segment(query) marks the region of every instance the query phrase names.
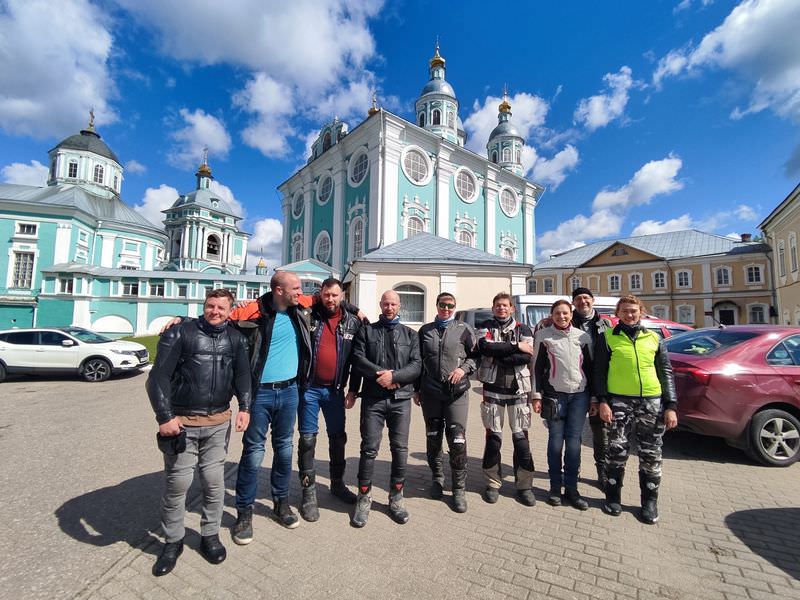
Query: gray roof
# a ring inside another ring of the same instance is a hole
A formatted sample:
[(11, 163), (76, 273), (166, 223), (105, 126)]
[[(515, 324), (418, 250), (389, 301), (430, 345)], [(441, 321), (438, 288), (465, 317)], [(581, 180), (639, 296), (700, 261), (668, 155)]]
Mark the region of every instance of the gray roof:
[(432, 263), (482, 264), (509, 267), (524, 267), (525, 265), (473, 248), (458, 243), (429, 233), (420, 233), (413, 236), (373, 251), (359, 258), (356, 262), (391, 262)]
[(425, 95), (434, 93), (448, 95), (455, 99), (456, 95), (451, 85), (445, 79), (430, 79), (423, 88), (420, 94), (420, 97)]
[(605, 250), (617, 243), (625, 245), (667, 260), (721, 254), (738, 254), (768, 252), (770, 248), (765, 244), (754, 242), (741, 242), (741, 240), (695, 230), (686, 230), (633, 237), (599, 241), (555, 255), (549, 259), (535, 265), (535, 269), (548, 269), (569, 268), (583, 265)]
[(489, 141), (490, 140), (497, 136), (512, 136), (517, 137), (522, 139), (521, 135), (514, 125), (509, 121), (503, 121), (498, 124), (492, 131), (489, 137)]
[[(241, 219), (241, 216), (236, 214), (225, 200), (221, 198), (208, 189), (197, 189), (187, 194), (179, 196), (171, 208), (174, 208), (193, 204), (218, 213), (221, 213)], [(212, 201), (218, 202), (217, 206), (213, 206)]]
[(95, 131), (88, 130), (82, 130), (79, 134), (75, 134), (65, 139), (55, 146), (51, 151), (62, 148), (79, 150), (91, 152), (108, 158), (120, 164), (120, 162), (114, 153)]
[(269, 283), (271, 275), (243, 274), (231, 274), (170, 270), (153, 271), (121, 269), (73, 263), (63, 263), (44, 268), (41, 272), (50, 273), (74, 273), (89, 274), (95, 277), (146, 279), (161, 279), (201, 281), (219, 281), (231, 283), (241, 282), (248, 283)]
[(35, 211), (45, 211), (50, 207), (62, 207), (80, 211), (98, 220), (108, 223), (118, 223), (147, 229), (149, 234), (157, 234), (161, 237), (165, 236), (163, 229), (152, 223), (115, 196), (108, 198), (92, 194), (79, 185), (65, 184), (42, 187), (0, 183), (0, 202), (11, 202), (25, 205), (25, 209)]

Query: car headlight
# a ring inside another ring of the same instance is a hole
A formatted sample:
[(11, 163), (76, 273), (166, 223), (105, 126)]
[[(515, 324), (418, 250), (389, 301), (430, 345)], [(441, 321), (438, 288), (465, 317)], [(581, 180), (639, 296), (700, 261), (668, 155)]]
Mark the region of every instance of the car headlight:
[(135, 355), (135, 351), (111, 349), (113, 350), (110, 350), (114, 353), (124, 355)]

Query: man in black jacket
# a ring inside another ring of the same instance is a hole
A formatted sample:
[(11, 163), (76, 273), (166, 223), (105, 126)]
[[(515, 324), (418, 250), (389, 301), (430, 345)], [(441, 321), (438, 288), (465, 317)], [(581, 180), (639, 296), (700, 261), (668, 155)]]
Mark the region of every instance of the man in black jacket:
[[(240, 405), (236, 420), (236, 432), (243, 432), (250, 421), (251, 381), (246, 340), (242, 335), (226, 323), (235, 299), (229, 291), (217, 288), (206, 297), (202, 316), (173, 327), (164, 333), (159, 341), (157, 357), (146, 384), (148, 395), (159, 425), (160, 445), (165, 448), (166, 487), (161, 506), (161, 519), (166, 543), (153, 569), (153, 575), (160, 576), (171, 572), (183, 549), (185, 500), (197, 465), (199, 469), (204, 496), (201, 520), (201, 553), (213, 565), (226, 559), (226, 551), (218, 536), (222, 514), (225, 489), (224, 478), (224, 465), (230, 433), (231, 397), (235, 394)], [(185, 439), (185, 450), (177, 446)]]
[[(378, 322), (362, 327), (356, 336), (353, 352), (353, 371), (363, 378), (361, 393), (361, 454), (358, 473), (359, 491), (355, 510), (351, 522), (354, 527), (363, 527), (367, 521), (371, 505), (371, 491), (374, 462), (379, 450), (384, 424), (388, 426), (390, 446), (392, 456), (389, 507), (392, 518), (400, 524), (407, 523), (409, 516), (404, 504), (403, 495), (408, 449), (407, 449), (414, 383), (421, 373), (421, 360), (417, 333), (399, 322), (400, 300), (398, 293), (389, 289), (382, 295), (380, 303), (381, 313)], [(352, 407), (355, 398), (348, 398), (346, 408)]]
[(329, 445), (331, 494), (350, 504), (356, 503), (356, 496), (344, 484), (346, 432), (345, 427), (345, 401), (344, 388), (350, 378), (348, 397), (352, 405), (360, 380), (359, 376), (351, 377), (351, 358), (354, 339), (361, 326), (361, 322), (358, 317), (345, 309), (341, 282), (333, 277), (322, 281), (319, 297), (312, 306), (309, 318), (312, 348), (312, 360), (311, 377), (301, 392), (298, 413), (299, 426), (298, 467), (302, 491), (300, 514), (306, 520), (312, 522), (319, 519), (315, 480), (315, 451), (319, 425), (319, 413), (321, 409), (325, 420)]

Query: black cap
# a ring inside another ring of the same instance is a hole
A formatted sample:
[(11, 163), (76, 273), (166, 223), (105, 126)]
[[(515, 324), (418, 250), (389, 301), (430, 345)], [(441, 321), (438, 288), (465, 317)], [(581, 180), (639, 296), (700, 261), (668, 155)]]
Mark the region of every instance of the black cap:
[(594, 298), (594, 296), (592, 292), (587, 288), (583, 287), (579, 287), (572, 291), (572, 298), (573, 300), (579, 295), (585, 294), (590, 296), (590, 297)]

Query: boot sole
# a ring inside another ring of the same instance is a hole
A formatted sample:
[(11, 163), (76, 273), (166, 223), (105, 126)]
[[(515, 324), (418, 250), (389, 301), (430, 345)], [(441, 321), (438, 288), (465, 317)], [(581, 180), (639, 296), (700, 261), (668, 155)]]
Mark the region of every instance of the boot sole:
[(253, 540), (253, 536), (244, 538), (232, 536), (234, 543), (241, 546), (250, 544)]
[(603, 512), (610, 515), (614, 517), (618, 517), (620, 516), (622, 511), (613, 510), (604, 503), (602, 507)]

